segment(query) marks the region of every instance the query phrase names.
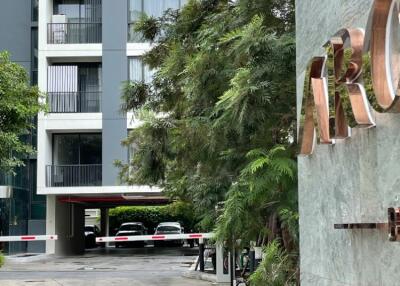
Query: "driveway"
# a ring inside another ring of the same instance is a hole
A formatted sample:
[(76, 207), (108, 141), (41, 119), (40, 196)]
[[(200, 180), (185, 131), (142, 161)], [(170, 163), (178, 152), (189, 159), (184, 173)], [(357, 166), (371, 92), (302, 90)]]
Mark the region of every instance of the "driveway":
[(6, 265), (0, 269), (0, 285), (30, 285), (34, 286), (71, 285), (75, 286), (82, 285), (88, 286), (95, 285), (116, 285), (123, 286), (128, 285), (145, 286), (210, 286), (212, 283), (182, 278), (181, 276), (189, 267), (196, 257), (196, 251), (188, 248), (159, 248), (148, 247), (135, 249), (123, 248), (111, 248), (90, 250), (83, 256), (59, 257), (49, 256), (36, 261), (30, 261), (30, 258), (15, 258), (7, 260)]

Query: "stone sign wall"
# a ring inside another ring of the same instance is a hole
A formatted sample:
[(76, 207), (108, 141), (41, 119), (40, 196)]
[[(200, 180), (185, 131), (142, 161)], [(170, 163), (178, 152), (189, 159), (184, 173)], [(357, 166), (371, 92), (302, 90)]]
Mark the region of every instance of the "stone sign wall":
[[(336, 141), (335, 145), (316, 145), (312, 155), (299, 157), (299, 201), (300, 223), (301, 279), (301, 285), (319, 286), (350, 285), (400, 285), (400, 272), (396, 268), (398, 264), (395, 259), (400, 256), (400, 242), (389, 242), (387, 231), (377, 230), (334, 230), (334, 224), (353, 223), (387, 222), (387, 208), (392, 207), (400, 207), (400, 114), (374, 112), (376, 127), (368, 129), (353, 128), (351, 137)], [(305, 0), (296, 2), (297, 40), (297, 91), (298, 113), (300, 115), (303, 92), (303, 85), (306, 66), (312, 57), (324, 54), (323, 45), (338, 31), (343, 28), (363, 28), (367, 31), (373, 0)]]

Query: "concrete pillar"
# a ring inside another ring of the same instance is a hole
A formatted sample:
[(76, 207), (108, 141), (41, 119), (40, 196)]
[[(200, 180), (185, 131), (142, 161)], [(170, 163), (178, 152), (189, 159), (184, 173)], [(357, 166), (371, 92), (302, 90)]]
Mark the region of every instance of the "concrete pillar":
[[(54, 195), (47, 195), (46, 204), (46, 234), (57, 234), (56, 232), (56, 228), (55, 215), (56, 205), (55, 200), (56, 202), (56, 196)], [(52, 240), (48, 240), (47, 242), (46, 240), (46, 253), (49, 254), (55, 254), (55, 244), (56, 242)]]
[[(100, 224), (101, 232), (101, 236), (109, 236), (109, 209), (107, 208), (103, 208), (101, 209)], [(106, 243), (101, 245), (103, 246), (101, 247), (108, 246), (109, 243)]]
[(56, 196), (48, 196), (47, 203), (46, 232), (49, 234), (58, 234), (58, 241), (46, 241), (46, 253), (60, 255), (71, 255), (84, 253), (85, 246), (84, 229), (84, 209), (81, 205), (66, 203), (59, 203)]
[(126, 163), (128, 154), (126, 149), (120, 143), (127, 135), (127, 115), (120, 112), (120, 104), (121, 90), (122, 82), (128, 80), (128, 63), (126, 51), (127, 47), (128, 23), (127, 14), (127, 1), (102, 0), (102, 39), (103, 43), (102, 66), (102, 73), (103, 77), (102, 86), (103, 89), (101, 101), (102, 115), (102, 186), (115, 186), (121, 183), (118, 176), (119, 170), (114, 164), (115, 159)]
[(228, 268), (224, 270), (224, 263), (225, 251), (224, 247), (220, 244), (217, 244), (216, 247), (216, 275), (217, 277), (216, 282), (220, 285), (225, 284), (229, 284), (230, 282), (230, 257), (227, 253), (228, 257), (227, 258), (229, 262), (228, 263)]
[(199, 239), (199, 258), (200, 272), (204, 272), (205, 270), (204, 252), (205, 249), (204, 244), (204, 239), (200, 238), (202, 239)]

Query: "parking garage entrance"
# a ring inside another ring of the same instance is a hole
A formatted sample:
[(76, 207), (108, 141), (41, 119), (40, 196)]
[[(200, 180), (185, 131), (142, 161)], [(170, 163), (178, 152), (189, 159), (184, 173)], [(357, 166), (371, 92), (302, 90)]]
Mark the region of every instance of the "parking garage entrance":
[[(151, 193), (150, 192), (131, 195), (123, 195), (119, 194), (113, 195), (87, 195), (65, 196), (47, 195), (47, 202), (46, 233), (58, 234), (58, 241), (46, 241), (46, 253), (53, 253), (57, 255), (66, 255), (83, 254), (85, 250), (85, 235), (92, 231), (87, 227), (85, 231), (85, 226), (93, 226), (93, 235), (90, 236), (92, 240), (92, 245), (86, 241), (86, 247), (95, 247), (94, 241), (96, 237), (100, 236), (107, 237), (105, 236), (115, 235), (115, 226), (110, 230), (109, 215), (109, 209), (121, 206), (155, 206), (166, 205), (170, 203), (169, 199), (157, 193)], [(99, 217), (95, 219), (92, 223), (85, 225), (86, 214), (85, 210), (90, 210), (93, 209), (99, 210)]]

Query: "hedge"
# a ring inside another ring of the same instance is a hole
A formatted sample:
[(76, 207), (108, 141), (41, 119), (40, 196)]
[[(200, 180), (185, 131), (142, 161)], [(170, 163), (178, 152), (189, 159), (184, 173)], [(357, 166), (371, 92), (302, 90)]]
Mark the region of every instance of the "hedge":
[(0, 269), (4, 264), (4, 256), (2, 252), (0, 250)]
[(192, 205), (188, 203), (180, 202), (176, 202), (165, 206), (142, 206), (120, 207), (110, 209), (109, 216), (110, 227), (111, 233), (123, 223), (128, 222), (142, 222), (148, 229), (150, 235), (159, 223), (164, 222), (180, 222), (185, 229), (185, 232), (195, 231), (195, 226), (197, 222), (195, 218)]

